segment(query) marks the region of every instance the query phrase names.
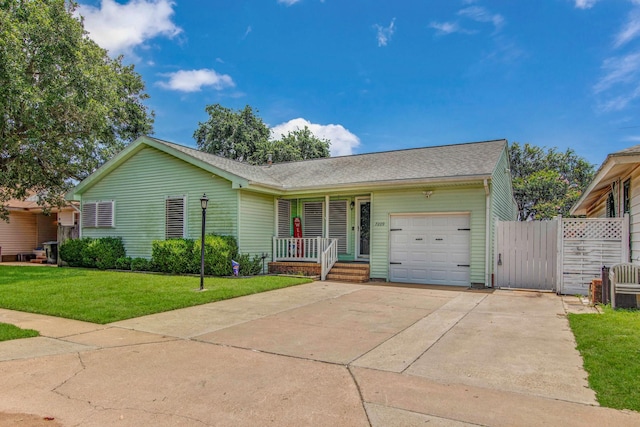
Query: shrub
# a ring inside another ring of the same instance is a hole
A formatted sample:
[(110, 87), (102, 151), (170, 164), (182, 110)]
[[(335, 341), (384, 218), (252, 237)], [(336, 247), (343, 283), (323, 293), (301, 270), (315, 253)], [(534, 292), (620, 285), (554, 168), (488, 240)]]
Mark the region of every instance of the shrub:
[(63, 261), (67, 262), (70, 267), (84, 267), (84, 255), (89, 245), (94, 239), (86, 237), (88, 238), (76, 239), (70, 239), (66, 241), (60, 246), (59, 255)]
[[(205, 238), (205, 274), (217, 276), (228, 276), (232, 275), (232, 267), (231, 262), (238, 254), (238, 249), (236, 241), (232, 236), (227, 236), (207, 235)], [(201, 255), (201, 241), (198, 240), (194, 242), (192, 253), (192, 259), (196, 260), (197, 271), (199, 271)]]
[(83, 263), (85, 267), (104, 269), (114, 269), (116, 266), (116, 260), (126, 256), (124, 245), (121, 237), (105, 237), (93, 240), (88, 245), (84, 253), (83, 259)]
[(115, 262), (115, 268), (119, 270), (131, 270), (131, 266), (132, 258), (130, 257), (119, 257)]
[(151, 261), (145, 258), (141, 258), (140, 257), (136, 258), (131, 259), (131, 270), (134, 271), (151, 271), (153, 265)]
[(239, 276), (248, 276), (260, 274), (262, 271), (262, 258), (257, 255), (252, 258), (249, 254), (241, 254), (235, 259), (240, 265)]
[(177, 274), (182, 273), (194, 273), (196, 268), (192, 254), (193, 252), (194, 241), (190, 239), (170, 239), (168, 240), (161, 240), (153, 241), (152, 246), (152, 258), (154, 266), (158, 271)]

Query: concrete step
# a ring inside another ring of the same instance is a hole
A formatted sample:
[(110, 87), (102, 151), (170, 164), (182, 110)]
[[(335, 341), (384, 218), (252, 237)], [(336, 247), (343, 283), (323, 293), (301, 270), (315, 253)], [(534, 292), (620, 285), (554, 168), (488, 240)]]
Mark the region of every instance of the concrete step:
[(326, 278), (328, 280), (337, 281), (341, 281), (357, 283), (364, 283), (369, 281), (369, 275), (349, 275), (337, 274), (329, 273)]
[(331, 273), (340, 274), (349, 274), (364, 275), (368, 275), (369, 273), (369, 269), (356, 269), (337, 267), (334, 266), (331, 270)]
[(47, 259), (45, 258), (36, 258), (29, 261), (32, 263), (39, 264), (43, 264), (47, 262)]

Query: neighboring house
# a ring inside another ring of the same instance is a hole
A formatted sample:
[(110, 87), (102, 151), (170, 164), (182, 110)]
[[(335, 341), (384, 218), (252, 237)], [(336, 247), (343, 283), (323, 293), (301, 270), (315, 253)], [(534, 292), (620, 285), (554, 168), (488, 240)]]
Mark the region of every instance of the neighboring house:
[(16, 261), (20, 254), (32, 254), (35, 249), (42, 249), (43, 243), (50, 241), (58, 241), (58, 225), (73, 226), (77, 217), (77, 209), (71, 206), (60, 209), (53, 207), (48, 215), (44, 215), (42, 206), (38, 205), (36, 195), (32, 195), (25, 200), (9, 200), (6, 204), (9, 211), (9, 222), (0, 219), (0, 261)]
[[(149, 137), (141, 137), (83, 181), (69, 194), (81, 204), (81, 236), (121, 236), (128, 255), (134, 257), (151, 257), (152, 240), (176, 237), (199, 238), (201, 230), (200, 198), (205, 192), (209, 199), (206, 232), (236, 236), (241, 253), (266, 254), (271, 261), (292, 260), (300, 250), (307, 255), (317, 238), (322, 248), (336, 238), (338, 258), (342, 261), (369, 262), (371, 277), (397, 282), (470, 286), (492, 286), (493, 227), (496, 219), (515, 220), (517, 209), (512, 193), (507, 141), (503, 140), (402, 150), (259, 166), (254, 166)], [(290, 238), (298, 217), (301, 223), (305, 247), (292, 248)]]
[(589, 218), (617, 218), (629, 213), (630, 251), (630, 258), (635, 262), (640, 262), (640, 144), (608, 155), (597, 171), (594, 178), (581, 197), (572, 208), (570, 212), (572, 215), (585, 216)]

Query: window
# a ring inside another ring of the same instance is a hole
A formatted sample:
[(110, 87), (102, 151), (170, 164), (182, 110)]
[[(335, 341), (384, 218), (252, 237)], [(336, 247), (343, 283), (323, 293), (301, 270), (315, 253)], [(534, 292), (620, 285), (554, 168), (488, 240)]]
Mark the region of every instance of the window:
[(291, 237), (291, 222), (290, 201), (288, 200), (279, 199), (277, 202), (277, 237)]
[(303, 218), (304, 222), (303, 229), (303, 237), (323, 237), (323, 202), (305, 202), (303, 205)]
[(107, 228), (114, 227), (114, 201), (100, 201), (98, 202), (83, 203), (82, 208), (82, 223), (83, 227), (100, 228)]
[(615, 216), (615, 201), (613, 192), (609, 192), (606, 204), (606, 217), (609, 218), (614, 218)]
[(185, 197), (181, 196), (182, 197), (170, 197), (165, 200), (165, 239), (177, 238), (181, 238), (185, 237)]
[(632, 180), (628, 179), (624, 182), (623, 187), (623, 213), (629, 213), (630, 211), (630, 189), (631, 181)]
[(329, 238), (338, 238), (338, 253), (347, 253), (347, 200), (340, 200), (338, 201), (330, 201), (329, 206)]

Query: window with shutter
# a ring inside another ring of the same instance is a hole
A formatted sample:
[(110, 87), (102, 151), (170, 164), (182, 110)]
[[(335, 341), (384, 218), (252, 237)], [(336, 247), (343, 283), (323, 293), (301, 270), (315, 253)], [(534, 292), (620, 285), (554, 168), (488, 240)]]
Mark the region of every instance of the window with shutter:
[(323, 237), (323, 202), (307, 202), (303, 204), (303, 218), (304, 222), (303, 227), (303, 237)]
[(84, 203), (82, 207), (82, 223), (83, 227), (100, 228), (109, 228), (115, 226), (114, 219), (114, 201), (102, 201), (98, 202)]
[(291, 237), (291, 224), (290, 201), (286, 200), (279, 199), (277, 205), (277, 237)]
[(341, 200), (339, 201), (330, 201), (329, 206), (329, 237), (338, 239), (338, 253), (347, 253), (347, 200)]
[(177, 238), (181, 238), (185, 237), (185, 197), (173, 197), (166, 199), (165, 208), (165, 215), (166, 219), (165, 234), (165, 239)]

